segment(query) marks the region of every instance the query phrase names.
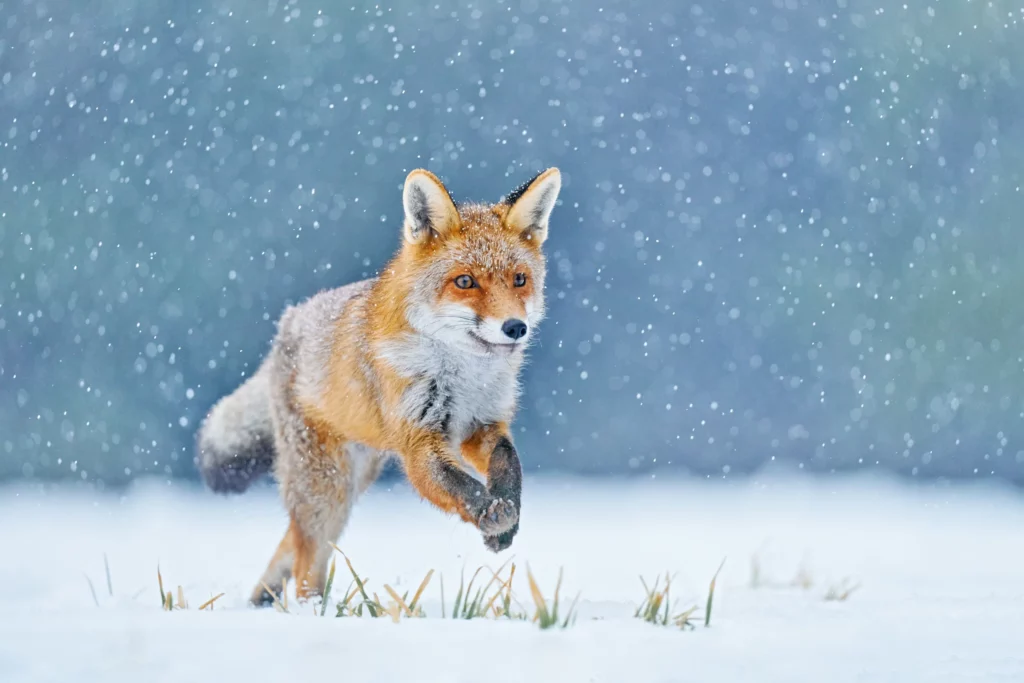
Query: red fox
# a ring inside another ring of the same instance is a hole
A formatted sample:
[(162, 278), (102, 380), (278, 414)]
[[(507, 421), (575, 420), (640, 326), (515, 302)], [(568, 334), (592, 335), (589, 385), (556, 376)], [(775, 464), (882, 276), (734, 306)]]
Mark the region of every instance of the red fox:
[(541, 249), (561, 186), (560, 170), (550, 167), (494, 204), (455, 204), (442, 182), (427, 170), (415, 169), (406, 178), (403, 193), (404, 217), (402, 245), (377, 277), (321, 292), (282, 313), (269, 353), (256, 372), (235, 391), (215, 404), (198, 431), (196, 461), (205, 483), (217, 493), (243, 492), (255, 478), (273, 469), (291, 523), (250, 599), (253, 604), (266, 605), (275, 599), (264, 586), (275, 589), (293, 577), (300, 601), (322, 596), (331, 543), (339, 539), (356, 498), (375, 481), (387, 460), (397, 457), (416, 492), (446, 513), (455, 513), (481, 531), (486, 547), (495, 552), (509, 548), (519, 528), (522, 469), (510, 430), (520, 389), (518, 379), (526, 348), (544, 314), (545, 259)]

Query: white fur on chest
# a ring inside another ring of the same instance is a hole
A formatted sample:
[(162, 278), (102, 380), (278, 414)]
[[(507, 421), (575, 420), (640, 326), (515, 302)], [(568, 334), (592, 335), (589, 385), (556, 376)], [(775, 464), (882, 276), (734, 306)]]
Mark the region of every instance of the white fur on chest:
[(519, 390), (518, 379), (521, 356), (489, 355), (474, 355), (420, 335), (410, 334), (401, 340), (381, 344), (380, 355), (400, 374), (413, 380), (397, 408), (406, 419), (446, 433), (455, 445), (462, 442), (475, 426), (512, 419)]

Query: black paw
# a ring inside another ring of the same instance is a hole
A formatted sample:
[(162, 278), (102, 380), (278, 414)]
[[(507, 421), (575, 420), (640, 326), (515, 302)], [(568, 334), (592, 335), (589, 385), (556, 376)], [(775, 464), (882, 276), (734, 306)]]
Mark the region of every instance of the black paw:
[(259, 608), (271, 607), (274, 603), (277, 596), (273, 595), (264, 588), (260, 587), (254, 592), (250, 599), (250, 605)]
[(510, 530), (497, 535), (485, 536), (484, 541), (486, 547), (493, 552), (497, 553), (510, 547), (519, 528), (517, 521)]
[(510, 531), (518, 523), (518, 511), (513, 501), (496, 497), (479, 517), (478, 526), (485, 537), (498, 536)]

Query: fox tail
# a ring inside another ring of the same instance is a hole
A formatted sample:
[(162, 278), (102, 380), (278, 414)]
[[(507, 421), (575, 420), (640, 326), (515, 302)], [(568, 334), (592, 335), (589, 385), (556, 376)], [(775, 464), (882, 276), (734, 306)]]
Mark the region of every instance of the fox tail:
[(269, 374), (262, 368), (232, 393), (215, 404), (201, 425), (197, 437), (195, 461), (203, 480), (209, 488), (218, 493), (240, 493), (248, 489), (254, 480), (270, 471), (273, 465), (275, 455), (269, 391)]

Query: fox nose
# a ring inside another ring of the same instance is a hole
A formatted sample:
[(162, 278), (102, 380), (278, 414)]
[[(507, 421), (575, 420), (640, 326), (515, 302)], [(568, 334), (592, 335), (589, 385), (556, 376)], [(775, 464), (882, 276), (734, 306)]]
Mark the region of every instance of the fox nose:
[(527, 327), (526, 323), (518, 319), (509, 319), (504, 322), (501, 329), (504, 334), (513, 340), (517, 340), (525, 336), (527, 332)]

